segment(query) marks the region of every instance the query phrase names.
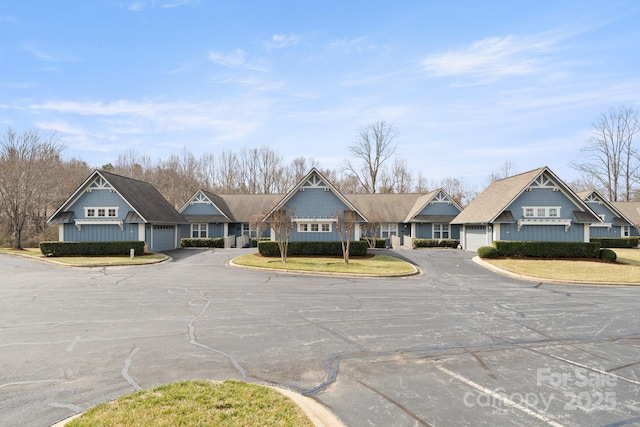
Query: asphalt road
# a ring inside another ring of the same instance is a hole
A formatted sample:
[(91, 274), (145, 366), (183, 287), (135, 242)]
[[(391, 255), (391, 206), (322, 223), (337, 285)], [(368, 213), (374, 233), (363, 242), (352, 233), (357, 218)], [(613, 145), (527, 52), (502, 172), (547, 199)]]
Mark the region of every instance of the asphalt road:
[(640, 287), (571, 286), (519, 281), (489, 272), (471, 261), (471, 254), (457, 250), (421, 250), (396, 252), (418, 264), (425, 274), (403, 279), (372, 279), (280, 274), (227, 267), (224, 263), (246, 250), (182, 250), (171, 253), (174, 261), (150, 266), (91, 268), (64, 268), (8, 255), (0, 255), (0, 426), (48, 426), (94, 405), (140, 389), (184, 379), (236, 379), (273, 384), (310, 395), (328, 407), (348, 426), (473, 426), (488, 425), (617, 426), (640, 425)]

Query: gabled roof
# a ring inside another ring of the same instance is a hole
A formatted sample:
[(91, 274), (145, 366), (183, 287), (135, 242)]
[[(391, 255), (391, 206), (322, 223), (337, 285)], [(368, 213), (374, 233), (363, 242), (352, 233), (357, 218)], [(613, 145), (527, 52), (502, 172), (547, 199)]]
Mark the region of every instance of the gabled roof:
[(405, 193), (401, 194), (395, 193), (352, 193), (344, 196), (356, 206), (358, 210), (364, 214), (369, 221), (381, 223), (402, 223), (407, 213), (423, 195), (415, 193)]
[(545, 173), (551, 176), (560, 189), (574, 204), (579, 212), (583, 212), (591, 218), (588, 222), (600, 222), (599, 218), (586, 204), (583, 200), (579, 197), (546, 166), (534, 170), (499, 180), (493, 182), (468, 205), (451, 223), (456, 224), (487, 224), (492, 223), (530, 186)]
[[(609, 202), (596, 190), (589, 190), (576, 193), (579, 197), (587, 203), (589, 203), (589, 201), (593, 201), (605, 205), (614, 215), (613, 224), (617, 226), (622, 225), (632, 225), (635, 223), (623, 213), (621, 209), (619, 209), (613, 204)], [(627, 224), (623, 224), (624, 221)]]
[(95, 170), (61, 206), (49, 219), (48, 222), (55, 222), (57, 216), (67, 212), (96, 178), (100, 177), (110, 185), (113, 190), (119, 195), (144, 222), (149, 223), (163, 223), (168, 224), (185, 223), (186, 221), (164, 197), (160, 193), (154, 186), (146, 182), (125, 177), (101, 170)]
[(365, 215), (360, 211), (326, 178), (315, 168), (312, 168), (308, 174), (304, 177), (263, 217), (265, 218), (269, 217), (272, 213), (281, 209), (299, 190), (313, 175), (317, 176), (329, 189), (336, 196), (351, 210), (355, 211), (364, 221), (368, 221)]
[(640, 230), (640, 202), (636, 201), (631, 202), (621, 201), (619, 202), (611, 202), (612, 205), (618, 209), (618, 211), (624, 214), (624, 218), (627, 218), (632, 225)]
[[(436, 199), (436, 197), (444, 197), (449, 203), (453, 205), (457, 208), (458, 212), (462, 212), (462, 207), (449, 196), (443, 189), (439, 188), (431, 192), (420, 197), (416, 202), (406, 217), (402, 222), (408, 223), (415, 219), (419, 219), (417, 215), (430, 203)], [(444, 221), (444, 218), (429, 220), (429, 222), (449, 222), (451, 220), (456, 216), (452, 215), (447, 221)]]
[(275, 204), (282, 199), (283, 195), (281, 194), (247, 194), (243, 195), (224, 195), (220, 196), (225, 201), (228, 208), (231, 213), (234, 220), (239, 223), (250, 223), (252, 219), (252, 216), (257, 215), (263, 216), (273, 208)]

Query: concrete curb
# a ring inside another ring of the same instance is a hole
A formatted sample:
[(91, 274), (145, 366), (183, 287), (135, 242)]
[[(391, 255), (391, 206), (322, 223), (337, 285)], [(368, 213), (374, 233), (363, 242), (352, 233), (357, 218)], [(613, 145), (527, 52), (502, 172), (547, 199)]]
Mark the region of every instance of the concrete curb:
[(307, 275), (333, 277), (352, 277), (373, 279), (396, 278), (410, 277), (424, 274), (420, 268), (414, 265), (409, 263), (415, 271), (408, 273), (381, 275), (371, 275), (357, 274), (341, 273), (321, 272), (317, 272), (298, 270), (293, 270), (274, 268), (267, 268), (241, 265), (233, 262), (235, 258), (226, 262), (226, 265), (230, 267), (267, 272), (272, 272), (296, 275)]
[[(287, 389), (268, 385), (256, 384), (274, 389), (292, 401), (303, 411), (315, 427), (346, 427), (329, 409), (314, 399), (300, 394)], [(51, 426), (52, 427), (62, 427), (73, 420), (81, 416), (82, 413), (71, 416)], [(220, 383), (215, 380), (214, 383)]]
[(504, 276), (526, 281), (542, 283), (568, 285), (591, 286), (627, 286), (632, 287), (640, 285), (640, 283), (635, 284), (633, 283), (605, 282), (590, 282), (567, 280), (543, 278), (522, 275), (505, 270), (491, 264), (485, 261), (478, 256), (474, 256), (471, 261), (487, 269)]

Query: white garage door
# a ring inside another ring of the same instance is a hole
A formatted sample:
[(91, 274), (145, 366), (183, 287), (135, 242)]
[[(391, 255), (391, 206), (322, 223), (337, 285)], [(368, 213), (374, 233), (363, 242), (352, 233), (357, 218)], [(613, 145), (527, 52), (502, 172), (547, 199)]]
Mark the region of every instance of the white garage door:
[(486, 226), (465, 226), (465, 250), (476, 251), (479, 247), (487, 245), (486, 230)]

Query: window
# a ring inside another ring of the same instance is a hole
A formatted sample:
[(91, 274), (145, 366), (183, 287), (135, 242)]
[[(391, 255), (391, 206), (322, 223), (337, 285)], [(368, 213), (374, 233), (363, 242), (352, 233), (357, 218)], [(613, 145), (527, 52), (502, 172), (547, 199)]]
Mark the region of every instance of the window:
[(102, 207), (98, 208), (94, 207), (85, 207), (85, 217), (105, 217), (116, 218), (118, 215), (118, 207)]
[(382, 239), (383, 238), (389, 238), (398, 234), (398, 225), (396, 224), (381, 224), (380, 231)]
[(433, 224), (433, 238), (436, 239), (449, 239), (449, 224)]
[(528, 218), (560, 218), (560, 212), (561, 208), (556, 206), (557, 207), (550, 207), (536, 206), (534, 207), (523, 207), (523, 217)]
[(200, 224), (196, 223), (198, 224), (191, 224), (191, 237), (194, 238), (207, 238), (208, 236), (208, 228), (207, 224), (204, 223)]
[(623, 237), (629, 237), (630, 235), (630, 227), (628, 226), (623, 226), (622, 229), (622, 233)]
[(311, 223), (298, 223), (298, 232), (331, 232), (331, 223), (322, 223), (315, 222)]

